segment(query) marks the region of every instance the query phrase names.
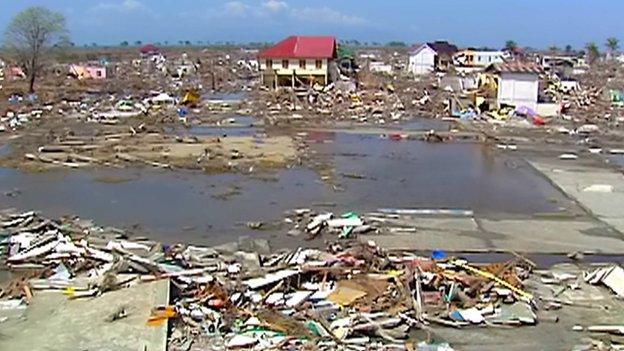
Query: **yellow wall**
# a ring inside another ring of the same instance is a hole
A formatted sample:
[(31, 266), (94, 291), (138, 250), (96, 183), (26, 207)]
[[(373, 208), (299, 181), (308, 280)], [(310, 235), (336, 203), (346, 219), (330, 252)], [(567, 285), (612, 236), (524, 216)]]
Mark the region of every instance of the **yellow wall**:
[[(289, 59), (288, 68), (286, 69), (282, 68), (282, 63), (283, 59), (278, 58), (274, 58), (272, 63), (272, 67), (278, 75), (292, 75), (294, 69), (296, 75), (302, 76), (317, 75), (324, 75), (328, 73), (328, 59), (322, 59), (322, 65), (320, 69), (316, 69), (316, 59), (306, 59), (305, 69), (301, 69), (299, 66), (299, 59)], [(260, 70), (263, 71), (267, 70), (267, 59), (260, 59)]]

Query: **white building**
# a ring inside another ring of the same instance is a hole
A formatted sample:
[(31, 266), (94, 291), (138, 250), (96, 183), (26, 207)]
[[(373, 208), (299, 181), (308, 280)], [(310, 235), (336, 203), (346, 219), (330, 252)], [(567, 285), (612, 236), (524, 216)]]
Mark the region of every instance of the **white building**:
[(451, 63), (452, 55), (457, 51), (457, 47), (444, 41), (437, 41), (435, 42), (422, 44), (410, 52), (408, 61), (407, 70), (410, 73), (417, 75), (421, 75), (428, 74), (437, 70), (446, 70)]
[(487, 70), (499, 73), (499, 78), (497, 94), (497, 102), (498, 106), (507, 105), (515, 107), (526, 107), (536, 111), (538, 106), (539, 76), (542, 67), (532, 62), (520, 62), (514, 61), (500, 64), (494, 64), (488, 67)]
[(434, 71), (435, 67), (435, 60), (436, 52), (430, 47), (426, 44), (424, 44), (418, 48), (411, 53), (408, 60), (408, 72), (417, 75), (421, 75), (428, 74)]
[(372, 72), (391, 74), (393, 70), (392, 65), (383, 62), (377, 61), (372, 61), (370, 62), (369, 63), (369, 70)]

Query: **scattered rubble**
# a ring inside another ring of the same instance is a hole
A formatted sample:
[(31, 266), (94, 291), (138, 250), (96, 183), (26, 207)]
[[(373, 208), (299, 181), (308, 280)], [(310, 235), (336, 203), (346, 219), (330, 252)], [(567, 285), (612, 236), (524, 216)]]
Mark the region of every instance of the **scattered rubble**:
[(97, 135), (85, 135), (70, 134), (56, 137), (48, 143), (41, 145), (35, 143), (39, 140), (34, 140), (36, 149), (26, 150), (22, 158), (5, 159), (6, 164), (22, 169), (35, 170), (63, 167), (78, 168), (102, 166), (120, 168), (125, 164), (140, 165), (168, 169), (176, 168), (191, 169), (200, 169), (206, 171), (225, 170), (242, 171), (254, 166), (263, 167), (285, 166), (290, 162), (296, 161), (297, 151), (291, 138), (286, 136), (277, 136), (271, 137), (263, 135), (245, 136), (177, 136), (148, 131), (142, 124), (137, 127), (131, 127), (130, 131)]
[[(562, 290), (582, 288), (583, 277), (565, 272), (537, 270), (534, 263), (520, 256), (505, 262), (489, 264), (475, 264), (437, 251), (432, 258), (409, 252), (386, 252), (371, 242), (361, 244), (354, 241), (332, 244), (325, 250), (300, 248), (296, 250), (272, 252), (264, 243), (210, 247), (179, 244), (165, 245), (144, 239), (130, 239), (124, 231), (95, 225), (79, 218), (48, 219), (35, 212), (7, 213), (1, 216), (2, 249), (8, 269), (21, 271), (21, 277), (9, 282), (0, 292), (0, 308), (5, 309), (25, 309), (33, 295), (42, 290), (57, 291), (71, 299), (95, 298), (107, 292), (161, 279), (170, 279), (177, 291), (169, 305), (155, 306), (145, 322), (149, 327), (171, 322), (172, 330), (168, 342), (170, 350), (213, 349), (289, 349), (296, 348), (374, 350), (453, 350), (452, 346), (414, 339), (411, 332), (439, 327), (466, 328), (534, 325), (544, 322), (557, 322), (557, 318), (550, 320), (546, 311), (556, 310), (575, 303), (561, 297)], [(354, 212), (337, 218), (330, 213), (315, 215), (305, 208), (293, 211), (294, 216), (309, 216), (305, 231), (316, 232), (322, 228), (341, 233), (363, 230), (364, 221)], [(621, 296), (623, 279), (622, 267), (609, 266), (587, 273), (584, 279), (591, 284), (602, 283)], [(622, 325), (593, 325), (586, 328), (588, 332), (622, 333)], [(128, 310), (121, 308), (107, 318), (110, 323), (127, 316)], [(258, 253), (244, 250), (253, 246), (264, 247)], [(541, 286), (536, 286), (535, 273), (541, 280)]]

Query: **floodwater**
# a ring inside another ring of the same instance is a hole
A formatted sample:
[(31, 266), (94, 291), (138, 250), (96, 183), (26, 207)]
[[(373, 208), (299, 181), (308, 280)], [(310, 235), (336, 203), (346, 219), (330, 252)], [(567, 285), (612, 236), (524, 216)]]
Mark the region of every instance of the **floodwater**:
[(215, 102), (217, 101), (230, 102), (236, 102), (240, 101), (244, 99), (247, 93), (240, 91), (236, 92), (223, 92), (207, 94), (201, 97), (203, 100)]
[(390, 140), (377, 135), (330, 133), (311, 133), (309, 138), (317, 143), (311, 146), (321, 157), (331, 160), (345, 192), (342, 197), (346, 205), (356, 209), (372, 210), (379, 207), (457, 208), (474, 210), (478, 214), (528, 214), (557, 211), (566, 201), (563, 196), (521, 159), (503, 154), (482, 145), (474, 143), (428, 143), (418, 140)]
[(94, 219), (97, 224), (130, 228), (165, 242), (187, 242), (214, 244), (235, 240), (237, 236), (247, 235), (280, 239), (276, 246), (288, 245), (287, 230), (253, 231), (245, 226), (246, 221), (281, 222), (285, 211), (295, 208), (309, 207), (337, 212), (348, 211), (362, 212), (391, 207), (410, 208), (453, 208), (473, 210), (479, 216), (497, 217), (530, 215), (535, 213), (556, 212), (572, 203), (520, 159), (471, 143), (454, 143), (432, 144), (417, 140), (390, 140), (377, 135), (324, 132), (310, 132), (307, 136), (313, 158), (333, 166), (333, 185), (323, 181), (318, 173), (306, 167), (293, 168), (260, 175), (222, 174), (210, 175), (199, 172), (144, 169), (59, 171), (40, 173), (24, 173), (10, 169), (0, 169), (0, 194), (19, 189), (19, 195), (11, 197), (2, 195), (0, 206), (40, 210), (49, 217), (70, 214)]
[(3, 157), (9, 155), (12, 149), (11, 144), (9, 143), (7, 143), (3, 145), (0, 145), (0, 157)]
[(181, 127), (168, 131), (177, 135), (213, 136), (250, 136), (262, 131), (257, 127), (258, 121), (252, 117), (248, 116), (234, 116), (234, 117), (222, 120), (219, 120), (220, 124), (205, 124), (193, 125), (187, 128)]
[(606, 156), (607, 163), (608, 162), (620, 168), (624, 168), (624, 155), (620, 154), (616, 154), (614, 155), (610, 155)]
[(438, 119), (432, 119), (416, 118), (400, 124), (401, 128), (405, 130), (426, 130), (445, 131), (449, 130), (449, 127), (452, 126), (452, 123)]

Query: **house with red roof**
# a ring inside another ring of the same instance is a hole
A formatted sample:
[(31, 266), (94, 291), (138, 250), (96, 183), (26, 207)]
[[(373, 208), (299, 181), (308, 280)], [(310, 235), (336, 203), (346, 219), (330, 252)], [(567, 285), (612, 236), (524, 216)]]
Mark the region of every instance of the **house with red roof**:
[(159, 55), (161, 50), (152, 44), (146, 44), (139, 49), (140, 54), (145, 57), (153, 56), (155, 55)]
[(291, 36), (283, 40), (259, 53), (260, 70), (262, 75), (262, 81), (265, 86), (274, 88), (286, 86), (293, 87), (304, 85), (310, 86), (316, 84), (327, 85), (331, 79), (330, 71), (336, 57), (336, 39), (332, 36)]

